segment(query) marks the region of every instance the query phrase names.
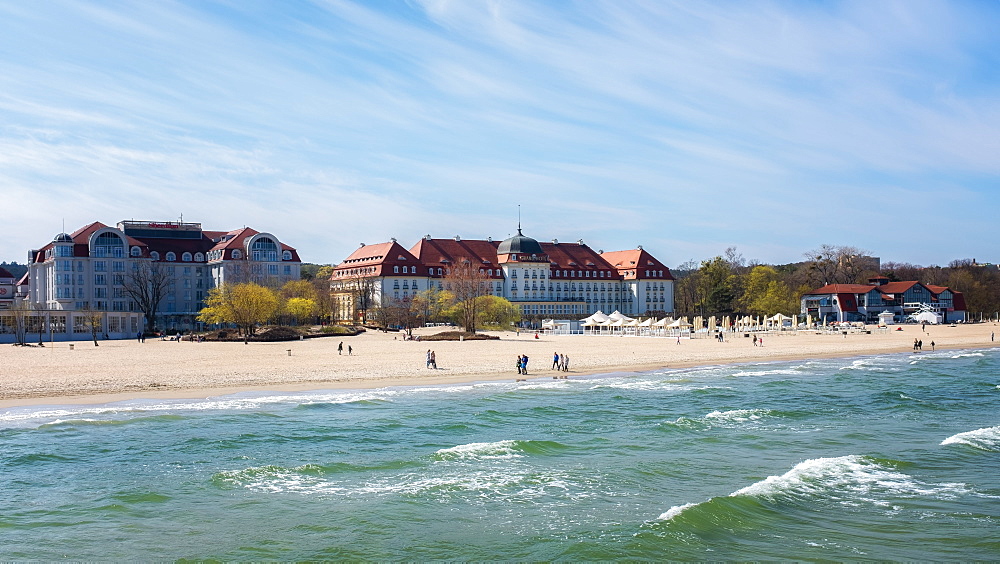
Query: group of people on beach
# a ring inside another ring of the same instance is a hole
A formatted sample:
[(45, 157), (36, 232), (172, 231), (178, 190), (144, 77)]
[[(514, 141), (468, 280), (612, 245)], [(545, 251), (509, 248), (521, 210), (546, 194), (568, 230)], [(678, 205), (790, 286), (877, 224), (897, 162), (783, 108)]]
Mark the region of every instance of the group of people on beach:
[[(922, 340), (918, 339), (914, 339), (913, 349), (915, 352), (918, 351), (922, 351), (922, 346), (923, 344)], [(935, 348), (935, 344), (932, 340), (930, 344), (932, 348), (932, 352)]]
[(426, 367), (429, 369), (437, 369), (436, 359), (436, 355), (435, 351), (428, 349), (426, 355)]
[(568, 371), (569, 361), (569, 356), (564, 353), (561, 356), (558, 352), (554, 352), (552, 369), (559, 371)]
[(519, 355), (516, 364), (517, 374), (527, 375), (527, 367), (529, 359), (527, 355)]

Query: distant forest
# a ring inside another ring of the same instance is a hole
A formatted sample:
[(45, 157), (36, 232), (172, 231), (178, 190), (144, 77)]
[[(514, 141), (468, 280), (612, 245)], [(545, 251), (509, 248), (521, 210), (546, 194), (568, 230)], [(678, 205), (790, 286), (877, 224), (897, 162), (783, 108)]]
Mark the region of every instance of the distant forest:
[(0, 262), (0, 267), (6, 270), (11, 273), (16, 280), (20, 279), (28, 269), (27, 265), (22, 265), (15, 262)]

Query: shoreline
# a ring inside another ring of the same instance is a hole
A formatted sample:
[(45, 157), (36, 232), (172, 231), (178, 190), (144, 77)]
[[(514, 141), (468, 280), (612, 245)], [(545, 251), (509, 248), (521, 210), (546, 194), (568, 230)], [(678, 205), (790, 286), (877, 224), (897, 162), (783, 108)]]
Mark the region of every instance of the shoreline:
[[(746, 354), (720, 354), (748, 344), (735, 336), (726, 344), (717, 344), (714, 339), (695, 339), (678, 346), (663, 338), (594, 336), (551, 336), (535, 341), (529, 335), (497, 341), (443, 342), (398, 341), (390, 339), (392, 334), (373, 333), (367, 339), (342, 341), (357, 348), (375, 345), (381, 349), (402, 345), (410, 358), (427, 346), (450, 355), (463, 347), (481, 350), (494, 342), (492, 353), (505, 357), (520, 349), (554, 348), (570, 351), (571, 366), (568, 373), (549, 370), (545, 363), (552, 358), (533, 352), (527, 381), (547, 379), (556, 373), (570, 378), (617, 373), (635, 374), (657, 370), (873, 356), (906, 353), (918, 354), (907, 341), (913, 335), (922, 335), (911, 330), (904, 336), (890, 333), (842, 336), (825, 334), (765, 335), (770, 347), (744, 348)], [(212, 366), (199, 366), (197, 362), (186, 363), (187, 376), (196, 376), (199, 383), (186, 385), (187, 380), (160, 378), (168, 383), (139, 383), (149, 375), (144, 373), (89, 383), (94, 388), (67, 394), (44, 382), (33, 388), (12, 391), (7, 384), (0, 389), (0, 409), (40, 406), (101, 405), (134, 400), (160, 401), (211, 398), (246, 393), (273, 392), (312, 392), (326, 390), (367, 390), (398, 387), (440, 386), (517, 380), (518, 376), (513, 370), (485, 370), (475, 362), (454, 368), (409, 370), (390, 376), (395, 358), (383, 358), (374, 371), (359, 372), (322, 366), (319, 374), (307, 373), (298, 378), (288, 373), (293, 367), (275, 370), (273, 353), (304, 348), (300, 342), (252, 344), (257, 354), (262, 350), (271, 353), (264, 362), (248, 363), (259, 372), (254, 378), (231, 379), (232, 373), (212, 374)], [(994, 324), (960, 326), (964, 333), (975, 332), (980, 342), (950, 338), (935, 349), (946, 350), (992, 349), (1000, 345), (989, 340)], [(620, 354), (614, 359), (574, 364), (574, 359), (588, 360), (585, 350), (617, 348), (617, 353), (632, 351), (631, 360)], [(150, 345), (124, 341), (104, 342), (115, 356), (133, 356), (132, 352)], [(158, 342), (162, 353), (189, 353), (205, 344)], [(213, 348), (235, 356), (251, 352), (237, 344), (225, 343)], [(327, 339), (319, 352), (323, 363), (335, 362), (323, 355), (336, 356), (332, 340)], [(657, 359), (644, 362), (637, 358), (639, 352), (657, 351)], [(26, 348), (28, 354), (54, 356), (58, 351)], [(83, 356), (103, 350), (87, 349), (86, 342), (74, 353)], [(1, 383), (8, 384), (8, 371), (0, 371)], [(700, 354), (680, 355), (695, 348), (701, 349)], [(281, 375), (273, 381), (259, 381), (269, 375)], [(55, 347), (64, 349), (68, 350), (68, 343), (57, 343)], [(340, 358), (360, 359), (361, 355), (345, 356)], [(144, 367), (156, 369), (156, 362)], [(985, 331), (986, 342), (980, 341)]]

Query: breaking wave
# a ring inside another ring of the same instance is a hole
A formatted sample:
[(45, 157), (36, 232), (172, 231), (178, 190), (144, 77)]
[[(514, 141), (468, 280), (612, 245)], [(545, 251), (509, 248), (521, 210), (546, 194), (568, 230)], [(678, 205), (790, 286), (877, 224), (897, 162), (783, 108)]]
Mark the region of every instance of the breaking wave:
[(941, 445), (964, 444), (982, 450), (995, 452), (1000, 451), (1000, 426), (982, 428), (977, 430), (959, 433), (947, 438), (939, 444)]

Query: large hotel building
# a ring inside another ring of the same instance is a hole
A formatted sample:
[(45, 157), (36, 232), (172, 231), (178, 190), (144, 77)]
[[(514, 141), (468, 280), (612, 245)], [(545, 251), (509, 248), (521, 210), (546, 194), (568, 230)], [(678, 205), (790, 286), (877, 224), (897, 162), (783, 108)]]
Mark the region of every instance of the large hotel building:
[(130, 276), (143, 264), (155, 264), (166, 279), (166, 289), (157, 312), (157, 328), (190, 330), (198, 325), (196, 318), (210, 289), (228, 282), (252, 281), (273, 285), (299, 279), (301, 262), (295, 249), (281, 242), (276, 236), (246, 227), (230, 231), (204, 231), (200, 223), (161, 221), (121, 221), (114, 227), (96, 221), (69, 234), (60, 232), (50, 243), (29, 252), (26, 301), (35, 309), (50, 318), (50, 323), (65, 333), (85, 332), (82, 312), (105, 311), (106, 322), (103, 331), (111, 336), (135, 335), (141, 327), (141, 310), (125, 289)]
[(448, 289), (448, 276), (453, 265), (478, 264), (482, 275), (489, 279), (491, 294), (506, 298), (518, 306), (524, 317), (570, 318), (586, 316), (600, 310), (607, 312), (618, 310), (627, 315), (665, 315), (673, 312), (673, 277), (666, 266), (641, 247), (630, 250), (607, 252), (592, 249), (581, 240), (573, 243), (541, 242), (523, 235), (519, 227), (518, 234), (499, 243), (492, 240), (437, 239), (426, 236), (408, 250), (394, 240), (384, 243), (361, 246), (334, 269), (331, 279), (331, 292), (334, 303), (334, 317), (345, 322), (358, 315), (357, 299), (359, 286), (370, 293), (370, 303), (376, 304), (409, 299), (430, 288)]

